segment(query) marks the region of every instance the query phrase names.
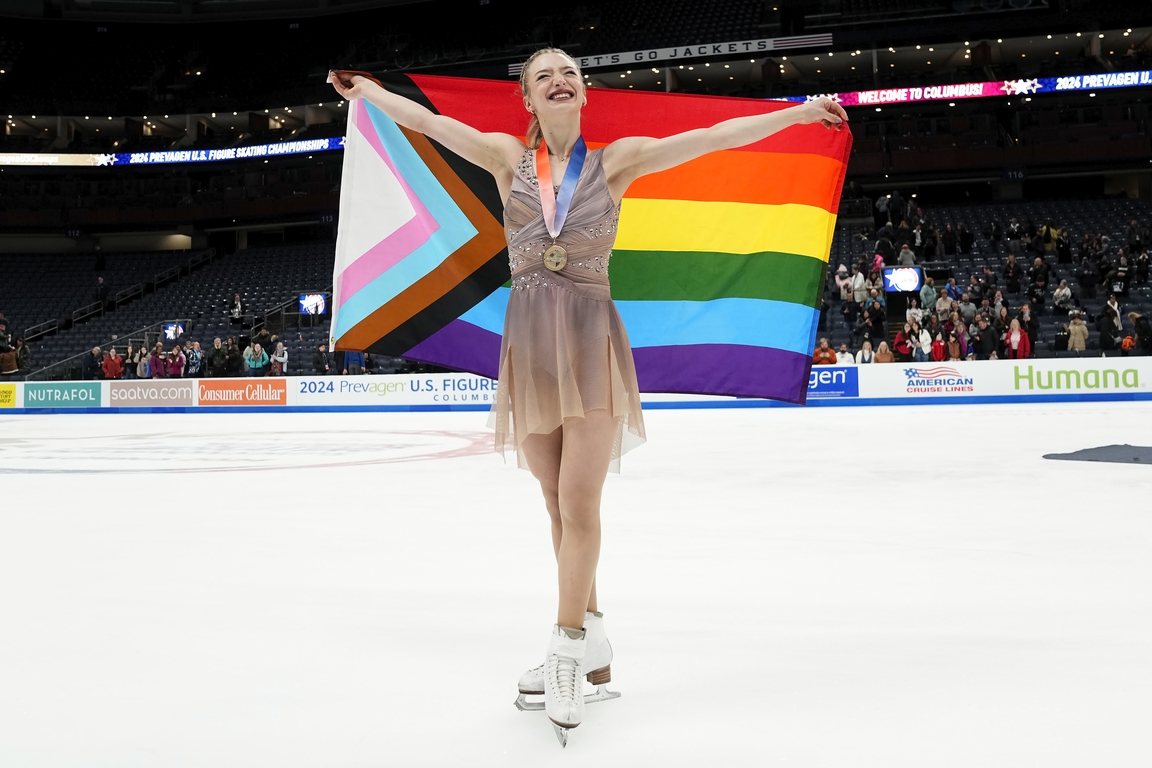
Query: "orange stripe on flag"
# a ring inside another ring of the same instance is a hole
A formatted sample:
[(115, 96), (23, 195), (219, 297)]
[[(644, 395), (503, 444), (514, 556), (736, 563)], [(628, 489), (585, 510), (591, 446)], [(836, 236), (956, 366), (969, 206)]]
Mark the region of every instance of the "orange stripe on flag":
[(777, 205), (790, 203), (816, 207), (834, 213), (833, 198), (837, 188), (836, 182), (844, 173), (843, 163), (836, 159), (810, 154), (755, 152), (731, 150), (709, 154), (672, 169), (640, 178), (630, 186), (625, 198), (670, 199), (715, 202), (733, 202)]

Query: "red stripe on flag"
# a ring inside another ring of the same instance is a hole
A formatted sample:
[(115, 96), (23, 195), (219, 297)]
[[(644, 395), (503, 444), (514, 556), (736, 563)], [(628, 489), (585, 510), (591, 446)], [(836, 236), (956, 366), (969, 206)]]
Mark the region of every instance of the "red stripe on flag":
[[(642, 92), (593, 87), (588, 92), (588, 104), (581, 113), (582, 132), (590, 147), (595, 143), (607, 143), (629, 136), (663, 137), (694, 129), (709, 127), (726, 119), (774, 112), (800, 106), (788, 103), (715, 96)], [(505, 81), (456, 78), (428, 75), (414, 75), (410, 78), (422, 90), (439, 112), (459, 120), (483, 132), (502, 132), (523, 137), (530, 119), (518, 83)], [(816, 124), (788, 128), (741, 150), (824, 155), (846, 162), (850, 140), (849, 132), (828, 130)]]

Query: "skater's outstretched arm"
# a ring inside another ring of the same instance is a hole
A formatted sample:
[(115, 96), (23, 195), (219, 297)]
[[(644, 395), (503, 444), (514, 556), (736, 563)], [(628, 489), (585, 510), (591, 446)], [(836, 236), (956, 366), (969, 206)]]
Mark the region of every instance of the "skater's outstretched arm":
[(511, 135), (502, 133), (485, 133), (448, 116), (436, 114), (416, 102), (389, 91), (371, 78), (343, 71), (332, 71), (329, 80), (342, 98), (350, 101), (357, 98), (364, 98), (385, 113), (388, 117), (401, 126), (420, 133), (440, 143), (456, 154), (487, 170), (500, 181), (504, 176), (509, 180), (524, 149), (523, 143)]
[(749, 145), (790, 126), (816, 123), (839, 130), (848, 118), (843, 108), (830, 99), (823, 98), (805, 104), (764, 114), (729, 119), (707, 128), (693, 130), (658, 139), (649, 137), (628, 137), (615, 141), (604, 149), (603, 164), (613, 198), (619, 201), (630, 184), (639, 177), (669, 169), (709, 153)]

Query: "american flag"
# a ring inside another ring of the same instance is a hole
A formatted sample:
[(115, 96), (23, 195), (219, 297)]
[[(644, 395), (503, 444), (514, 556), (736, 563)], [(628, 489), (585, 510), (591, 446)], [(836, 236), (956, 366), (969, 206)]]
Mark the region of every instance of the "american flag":
[(949, 376), (959, 377), (960, 373), (955, 368), (944, 366), (935, 366), (933, 367), (922, 367), (908, 368), (904, 369), (905, 376), (910, 379), (917, 378), (934, 379)]

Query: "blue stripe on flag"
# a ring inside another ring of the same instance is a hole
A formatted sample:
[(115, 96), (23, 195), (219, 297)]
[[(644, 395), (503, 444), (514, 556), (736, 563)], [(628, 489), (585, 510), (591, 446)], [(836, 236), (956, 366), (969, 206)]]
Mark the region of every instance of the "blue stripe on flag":
[[(633, 348), (706, 344), (730, 344), (773, 348), (804, 354), (812, 354), (811, 338), (819, 315), (815, 309), (798, 304), (759, 299), (727, 298), (703, 302), (681, 301), (615, 301)], [(459, 318), (494, 334), (502, 334), (505, 313), (511, 289), (502, 287)]]
[[(338, 311), (332, 335), (338, 339), (351, 328), (424, 277), (478, 233), (470, 221), (428, 168), (396, 124), (377, 108), (366, 101), (362, 101), (384, 147), (401, 175), (441, 227), (426, 242), (357, 292), (346, 299)], [(350, 221), (342, 226), (355, 226)]]

